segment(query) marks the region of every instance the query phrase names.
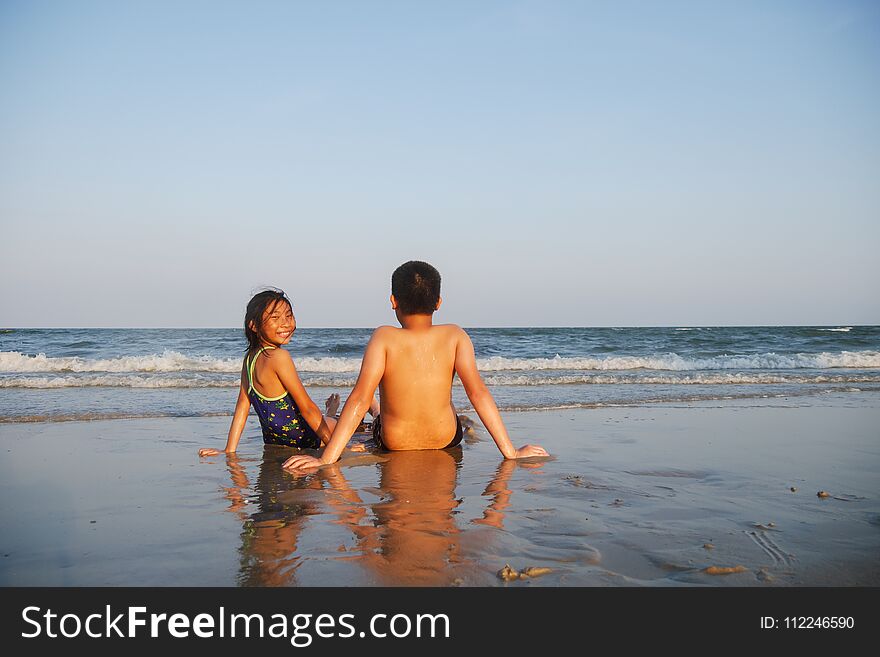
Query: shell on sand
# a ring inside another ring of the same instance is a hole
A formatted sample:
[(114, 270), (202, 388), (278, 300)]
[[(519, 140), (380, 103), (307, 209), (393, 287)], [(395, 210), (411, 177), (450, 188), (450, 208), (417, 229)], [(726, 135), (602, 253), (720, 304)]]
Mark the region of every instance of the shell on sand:
[(519, 573), (508, 564), (507, 563), (497, 574), (499, 578), (505, 581), (510, 581), (519, 578)]
[(505, 581), (510, 581), (518, 579), (525, 579), (533, 577), (538, 577), (552, 572), (552, 568), (542, 567), (526, 567), (521, 572), (514, 569), (508, 564), (507, 563), (497, 574), (499, 578)]
[(529, 567), (520, 572), (520, 578), (532, 577), (536, 577), (551, 573), (553, 569), (546, 567)]
[(745, 572), (749, 569), (741, 565), (736, 565), (738, 566), (729, 567), (711, 566), (704, 569), (703, 572), (710, 575), (724, 575)]

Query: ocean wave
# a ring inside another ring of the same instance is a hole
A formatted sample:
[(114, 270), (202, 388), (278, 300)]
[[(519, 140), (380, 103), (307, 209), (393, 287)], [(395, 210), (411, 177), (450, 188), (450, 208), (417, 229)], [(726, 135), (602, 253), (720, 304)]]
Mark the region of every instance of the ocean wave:
[[(105, 374), (87, 374), (57, 376), (0, 376), (0, 388), (52, 389), (63, 388), (92, 388), (96, 387), (152, 389), (171, 388), (237, 388), (240, 384), (238, 376), (215, 377), (195, 376), (190, 377), (153, 375), (148, 376)], [(305, 386), (317, 387), (352, 388), (356, 382), (356, 376), (319, 376), (304, 374), (301, 378)]]
[[(859, 393), (861, 388), (848, 388), (824, 389), (813, 388), (794, 391), (764, 393), (757, 391), (734, 393), (673, 394), (649, 397), (625, 399), (609, 399), (601, 401), (548, 402), (535, 404), (523, 403), (499, 403), (499, 410), (506, 412), (539, 411), (553, 411), (573, 409), (588, 409), (646, 407), (665, 404), (757, 400), (784, 400), (809, 397), (826, 394)], [(196, 410), (183, 410), (162, 412), (138, 411), (89, 411), (24, 415), (0, 415), (0, 424), (23, 423), (114, 420), (164, 418), (211, 417), (228, 417), (233, 414), (228, 411), (218, 411), (204, 412)], [(464, 404), (457, 408), (460, 413), (474, 413), (474, 409), (468, 404)]]
[(716, 374), (682, 375), (586, 375), (540, 376), (516, 375), (490, 375), (483, 377), (486, 384), (496, 386), (542, 386), (565, 385), (755, 385), (780, 384), (834, 384), (857, 383), (880, 383), (880, 375), (837, 375), (821, 374), (809, 376), (803, 375), (770, 374), (754, 373), (720, 373)]
[(615, 370), (699, 371), (710, 370), (761, 370), (860, 368), (880, 368), (880, 351), (843, 351), (835, 353), (826, 352), (810, 354), (800, 353), (791, 355), (772, 353), (745, 355), (725, 355), (703, 358), (686, 357), (671, 353), (648, 356), (566, 357), (518, 359), (498, 356), (478, 359), (478, 366), (481, 371), (554, 370)]
[[(163, 373), (182, 372), (240, 373), (243, 360), (235, 358), (224, 359), (207, 356), (190, 356), (174, 351), (166, 351), (160, 354), (151, 354), (139, 356), (127, 356), (108, 359), (85, 359), (78, 357), (49, 357), (44, 354), (34, 356), (17, 352), (0, 352), (0, 373), (40, 373), (44, 372), (75, 373), (104, 372), (110, 373), (147, 372)], [(297, 370), (304, 372), (358, 372), (361, 362), (359, 358), (319, 357), (304, 357), (296, 359)]]
[(358, 372), (361, 366), (361, 358), (323, 357), (300, 357), (295, 359), (295, 363), (297, 370), (301, 372), (324, 373), (335, 373)]
[(355, 384), (357, 380), (357, 376), (321, 376), (307, 375), (302, 377), (303, 385), (310, 387), (335, 387), (352, 388)]
[(140, 356), (127, 356), (108, 359), (85, 359), (78, 357), (48, 357), (43, 353), (33, 356), (16, 352), (0, 352), (0, 371), (14, 373), (65, 372), (75, 373), (96, 372), (172, 372), (191, 371), (214, 372), (238, 372), (241, 368), (241, 360), (213, 358), (208, 356), (189, 356), (173, 351), (166, 351), (161, 354), (151, 354)]
[(17, 377), (0, 378), (0, 388), (20, 388), (43, 389), (89, 387), (154, 388), (222, 388), (237, 387), (239, 383), (238, 378), (218, 379), (154, 376), (139, 376), (135, 375), (123, 376), (106, 375), (102, 376), (87, 376)]
[[(539, 374), (489, 374), (483, 377), (486, 384), (497, 387), (577, 385), (716, 385), (829, 384), (880, 384), (880, 374), (797, 374), (745, 372), (726, 373), (674, 374), (565, 374), (548, 376)], [(234, 388), (239, 385), (238, 377), (172, 376), (107, 375), (84, 374), (61, 376), (0, 376), (0, 389), (32, 389), (97, 388), (167, 389), (182, 388), (191, 389)], [(304, 374), (302, 378), (304, 385), (310, 388), (352, 388), (356, 382), (356, 376), (325, 376)], [(460, 387), (460, 382), (456, 377), (454, 385)]]
[(823, 328), (817, 329), (818, 331), (835, 332), (847, 332), (851, 331), (853, 327), (849, 326), (848, 327), (828, 328)]
[[(616, 371), (639, 370), (668, 371), (830, 369), (845, 368), (880, 368), (880, 351), (843, 351), (835, 352), (785, 354), (769, 353), (746, 355), (722, 355), (703, 358), (689, 357), (671, 353), (642, 356), (626, 356), (529, 358), (513, 358), (498, 356), (477, 359), (478, 368), (484, 372), (557, 370), (582, 371)], [(100, 359), (85, 359), (78, 357), (49, 357), (44, 354), (33, 356), (16, 352), (0, 352), (0, 373), (9, 374), (51, 373), (66, 374), (101, 373), (113, 374), (136, 373), (185, 373), (239, 374), (242, 361), (233, 358), (227, 359), (204, 356), (190, 356), (173, 351), (166, 351), (161, 354)], [(307, 357), (296, 358), (297, 369), (302, 373), (321, 374), (352, 374), (360, 370), (360, 358), (324, 357)]]

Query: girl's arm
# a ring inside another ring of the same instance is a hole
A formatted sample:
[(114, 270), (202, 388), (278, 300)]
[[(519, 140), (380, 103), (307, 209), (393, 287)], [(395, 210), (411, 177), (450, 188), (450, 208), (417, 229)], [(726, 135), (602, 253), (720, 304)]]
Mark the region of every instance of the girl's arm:
[[(232, 421), (227, 438), (227, 443), (223, 452), (228, 453), (235, 453), (242, 433), (245, 427), (250, 407), (250, 401), (247, 394), (246, 387), (245, 371), (243, 369), (239, 393)], [(199, 456), (213, 456), (222, 453), (221, 451), (213, 448), (203, 448), (199, 450)]]
[(304, 387), (289, 353), (283, 349), (276, 349), (271, 352), (270, 361), (276, 374), (284, 388), (290, 393), (302, 416), (319, 437), (324, 445), (330, 440), (331, 430), (319, 408), (309, 396)]

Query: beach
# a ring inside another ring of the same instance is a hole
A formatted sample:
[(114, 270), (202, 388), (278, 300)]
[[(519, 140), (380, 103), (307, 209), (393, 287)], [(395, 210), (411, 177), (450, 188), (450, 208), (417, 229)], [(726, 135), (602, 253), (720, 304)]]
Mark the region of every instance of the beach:
[[(199, 458), (198, 448), (223, 445), (229, 417), (147, 417), (59, 422), (5, 422), (0, 425), (0, 522), (0, 586), (875, 586), (880, 584), (880, 440), (880, 399), (874, 390), (787, 398), (673, 402), (614, 407), (507, 411), (503, 415), (514, 442), (544, 444), (553, 458), (520, 462), (504, 461), (479, 422), (460, 450), (389, 453), (348, 451), (337, 466), (302, 475), (287, 474), (279, 466), (294, 450), (262, 445), (256, 420), (251, 416), (237, 455)], [(508, 563), (516, 572), (534, 566), (534, 576), (507, 580), (497, 574)]]
[(0, 145), (0, 262), (0, 619), (9, 655), (87, 646), (90, 656), (145, 646), (151, 651), (342, 648), (392, 655), (482, 650), (539, 654), (555, 646), (692, 645), (698, 649), (771, 648), (850, 651), (870, 641), (880, 570), (880, 194), (879, 2), (693, 3), (491, 2), (9, 2), (0, 4)]

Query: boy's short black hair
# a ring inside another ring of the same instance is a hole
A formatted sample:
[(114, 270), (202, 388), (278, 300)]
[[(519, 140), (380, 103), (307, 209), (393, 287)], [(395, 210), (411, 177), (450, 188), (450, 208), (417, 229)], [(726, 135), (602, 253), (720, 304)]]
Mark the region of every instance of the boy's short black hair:
[(436, 268), (426, 262), (418, 261), (409, 261), (398, 267), (393, 273), (391, 281), (391, 291), (397, 301), (400, 312), (406, 315), (419, 314), (431, 314), (436, 310), (440, 297), (441, 277)]

